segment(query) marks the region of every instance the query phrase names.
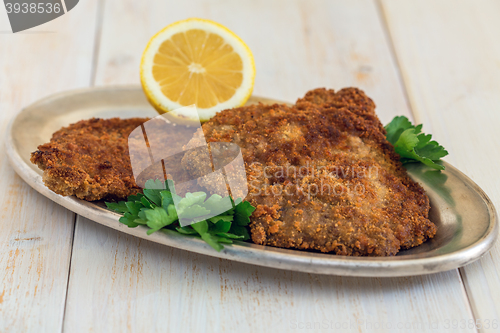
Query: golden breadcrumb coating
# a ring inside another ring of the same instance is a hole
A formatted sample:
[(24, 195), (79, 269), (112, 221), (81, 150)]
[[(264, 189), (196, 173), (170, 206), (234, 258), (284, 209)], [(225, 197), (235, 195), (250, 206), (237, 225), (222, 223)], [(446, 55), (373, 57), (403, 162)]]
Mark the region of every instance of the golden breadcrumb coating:
[[(375, 104), (360, 89), (348, 88), (336, 93), (332, 90), (318, 89), (309, 92), (292, 107), (284, 105), (255, 105), (222, 111), (202, 126), (207, 142), (234, 142), (241, 148), (246, 169), (249, 193), (246, 198), (256, 209), (251, 218), (251, 239), (258, 244), (289, 248), (316, 250), (344, 255), (387, 256), (396, 254), (399, 250), (417, 246), (436, 233), (436, 227), (428, 218), (429, 200), (421, 186), (409, 178), (392, 146), (385, 138), (385, 131), (375, 112)], [(199, 167), (192, 161), (201, 160), (194, 151), (184, 155), (183, 164), (191, 173)], [(201, 179), (200, 184), (212, 191), (221, 186), (220, 182)]]
[(91, 201), (107, 198), (112, 199), (124, 198), (130, 195), (139, 193), (142, 189), (136, 185), (132, 172), (128, 151), (128, 135), (136, 128), (149, 118), (118, 119), (120, 118), (104, 119), (93, 118), (89, 120), (83, 120), (63, 128), (54, 133), (49, 143), (38, 146), (38, 150), (32, 153), (31, 161), (44, 171), (43, 178), (45, 185), (58, 194), (67, 196), (74, 195), (79, 198)]

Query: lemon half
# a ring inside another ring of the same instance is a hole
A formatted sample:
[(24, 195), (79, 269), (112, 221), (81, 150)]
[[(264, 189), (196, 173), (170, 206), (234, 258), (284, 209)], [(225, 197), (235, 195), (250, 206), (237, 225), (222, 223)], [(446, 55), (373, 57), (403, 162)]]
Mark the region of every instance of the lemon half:
[(247, 45), (235, 34), (225, 27), (213, 21), (196, 18), (192, 18), (176, 22), (164, 28), (151, 38), (142, 56), (140, 70), (141, 83), (148, 99), (158, 112), (190, 119), (199, 117), (181, 110), (176, 113), (176, 109), (195, 104), (201, 121), (206, 121), (215, 115), (218, 111), (243, 105), (251, 95), (253, 88), (255, 76), (255, 66), (253, 56)]

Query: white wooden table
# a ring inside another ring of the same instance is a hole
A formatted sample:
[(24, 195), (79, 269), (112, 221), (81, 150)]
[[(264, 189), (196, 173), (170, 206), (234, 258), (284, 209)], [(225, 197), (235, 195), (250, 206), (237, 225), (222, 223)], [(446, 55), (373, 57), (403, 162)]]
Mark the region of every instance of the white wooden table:
[[(47, 95), (65, 90), (92, 86), (139, 83), (139, 60), (147, 41), (155, 32), (173, 21), (190, 17), (203, 17), (220, 22), (236, 32), (252, 48), (257, 68), (254, 93), (292, 102), (308, 90), (317, 87), (340, 88), (350, 86), (360, 87), (376, 101), (378, 115), (385, 124), (395, 115), (407, 115), (420, 123), (451, 152), (446, 159), (467, 174), (485, 190), (496, 206), (500, 208), (500, 182), (498, 176), (500, 156), (500, 0), (424, 0), (274, 1), (256, 0), (178, 1), (82, 0), (71, 12), (53, 21), (23, 33), (11, 34), (5, 11), (0, 8), (0, 134), (21, 108)], [(460, 269), (432, 275), (404, 278), (350, 278), (297, 273), (247, 265), (190, 253), (162, 246), (119, 233), (78, 216), (41, 196), (22, 181), (7, 162), (2, 135), (0, 144), (0, 332), (244, 332), (401, 332), (500, 332), (500, 245), (477, 262)]]

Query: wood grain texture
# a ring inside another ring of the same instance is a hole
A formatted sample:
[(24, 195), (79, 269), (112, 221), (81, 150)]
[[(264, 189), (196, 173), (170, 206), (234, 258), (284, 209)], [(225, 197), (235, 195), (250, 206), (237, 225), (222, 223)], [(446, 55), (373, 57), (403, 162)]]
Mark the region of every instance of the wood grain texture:
[(40, 195), (23, 182), (14, 172), (5, 157), (4, 139), (7, 124), (21, 108), (47, 95), (67, 89), (87, 86), (89, 82), (94, 33), (95, 0), (82, 1), (76, 10), (51, 22), (23, 33), (12, 34), (3, 7), (0, 18), (0, 191), (0, 332), (59, 332), (62, 327), (74, 225), (74, 214)]
[(154, 332), (292, 332), (312, 326), (314, 332), (351, 332), (353, 328), (361, 332), (399, 332), (398, 325), (407, 327), (412, 332), (434, 332), (436, 327), (443, 327), (445, 318), (454, 319), (471, 318), (464, 306), (464, 297), (456, 271), (420, 277), (387, 279), (347, 278), (300, 273), (258, 267), (181, 251), (116, 232), (79, 216), (75, 235), (64, 330), (69, 332), (141, 332), (145, 331)]
[[(77, 221), (64, 327), (66, 331), (77, 332), (137, 331), (248, 332), (338, 331), (381, 332), (398, 332), (402, 329), (409, 332), (434, 332), (445, 325), (445, 320), (473, 319), (457, 270), (422, 277), (383, 279), (346, 278), (297, 273), (257, 267), (208, 257), (165, 247), (119, 233), (79, 217)], [(325, 86), (337, 89), (346, 86), (362, 87), (378, 104), (378, 113), (384, 123), (400, 113), (411, 117), (376, 7), (373, 1), (237, 1), (147, 2), (106, 0), (95, 84), (139, 84), (139, 63), (142, 51), (150, 37), (165, 25), (177, 20), (196, 16), (211, 19), (226, 25), (245, 40), (253, 51), (257, 66), (255, 94), (293, 101), (311, 88)], [(476, 330), (465, 328), (455, 331), (472, 332)]]
[(198, 17), (212, 19), (226, 26), (242, 38), (253, 52), (257, 71), (254, 90), (254, 94), (293, 102), (311, 89), (319, 87), (338, 89), (351, 86), (359, 87), (375, 100), (381, 120), (386, 123), (396, 114), (410, 115), (390, 52), (373, 2), (364, 0), (347, 1), (282, 1), (232, 1), (226, 0), (204, 1), (192, 1), (188, 4), (161, 2), (147, 4), (126, 0), (118, 7), (116, 0), (107, 0), (105, 8), (101, 47), (98, 60), (97, 85), (118, 84), (139, 84), (139, 66), (142, 53), (149, 39), (157, 32), (170, 23), (191, 17)]
[[(424, 130), (433, 133), (435, 138), (449, 150), (450, 154), (446, 159), (464, 172), (486, 191), (496, 207), (500, 207), (500, 188), (498, 178), (498, 164), (500, 153), (500, 138), (497, 134), (500, 121), (500, 23), (500, 3), (496, 1), (430, 1), (406, 2), (383, 0), (382, 4), (399, 62), (417, 120), (424, 124)], [(482, 328), (482, 332), (498, 332), (500, 328), (500, 246), (497, 241), (496, 247), (479, 261), (468, 266), (461, 270), (476, 319), (483, 323), (496, 320), (497, 328)]]

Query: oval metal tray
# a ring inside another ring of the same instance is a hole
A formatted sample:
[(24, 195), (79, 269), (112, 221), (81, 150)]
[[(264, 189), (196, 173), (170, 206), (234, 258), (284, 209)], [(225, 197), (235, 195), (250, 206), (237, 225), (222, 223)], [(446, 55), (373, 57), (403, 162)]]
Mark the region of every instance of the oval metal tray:
[[(49, 141), (53, 132), (72, 123), (93, 117), (107, 118), (116, 117), (157, 116), (146, 100), (140, 87), (117, 87), (93, 88), (61, 93), (44, 99), (24, 109), (13, 119), (8, 128), (6, 142), (7, 154), (14, 169), (29, 185), (46, 197), (82, 216), (119, 231), (162, 244), (206, 255), (262, 266), (313, 273), (352, 276), (402, 276), (426, 274), (449, 270), (471, 263), (489, 250), (494, 243), (498, 233), (497, 216), (491, 201), (475, 183), (451, 165), (445, 162), (446, 170), (439, 172), (420, 164), (408, 164), (407, 168), (410, 176), (424, 187), (430, 199), (431, 204), (430, 219), (438, 226), (436, 237), (420, 246), (400, 252), (397, 256), (376, 258), (370, 257), (350, 257), (262, 246), (250, 243), (238, 242), (218, 252), (199, 239), (172, 234), (157, 233), (147, 236), (144, 227), (130, 228), (118, 222), (119, 215), (106, 209), (101, 203), (91, 203), (72, 197), (63, 197), (49, 190), (42, 182), (42, 172), (28, 160), (38, 145)], [(253, 96), (247, 104), (259, 102), (271, 103), (275, 100)]]

